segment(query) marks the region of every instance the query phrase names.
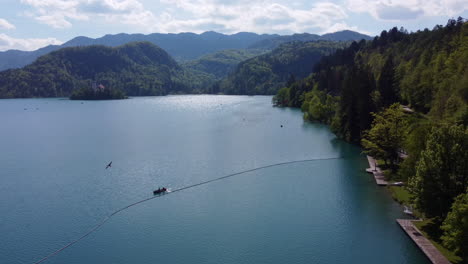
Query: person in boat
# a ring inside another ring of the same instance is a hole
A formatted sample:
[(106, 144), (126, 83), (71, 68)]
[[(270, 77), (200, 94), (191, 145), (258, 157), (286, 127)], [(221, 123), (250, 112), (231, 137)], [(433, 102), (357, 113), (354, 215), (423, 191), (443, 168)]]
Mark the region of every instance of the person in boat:
[(164, 187), (162, 188), (158, 188), (158, 189), (153, 191), (153, 192), (156, 196), (156, 194), (161, 194), (166, 192), (167, 190), (168, 189)]

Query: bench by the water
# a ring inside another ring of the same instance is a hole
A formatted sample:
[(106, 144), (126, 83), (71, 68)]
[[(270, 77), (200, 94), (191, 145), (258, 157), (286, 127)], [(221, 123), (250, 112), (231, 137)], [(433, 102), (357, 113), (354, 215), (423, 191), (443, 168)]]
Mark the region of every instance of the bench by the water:
[(400, 226), (406, 233), (417, 245), (425, 254), (429, 258), (432, 263), (437, 264), (450, 264), (447, 258), (445, 258), (435, 246), (420, 232), (413, 223), (414, 220), (404, 219), (397, 219), (397, 221)]

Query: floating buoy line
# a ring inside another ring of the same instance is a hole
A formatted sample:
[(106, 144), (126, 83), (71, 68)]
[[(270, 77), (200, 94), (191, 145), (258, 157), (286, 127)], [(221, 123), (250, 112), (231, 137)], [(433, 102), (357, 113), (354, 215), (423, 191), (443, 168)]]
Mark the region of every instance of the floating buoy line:
[[(272, 164), (238, 172), (230, 174), (217, 178), (213, 179), (190, 185), (172, 190), (164, 194), (166, 195), (178, 192), (199, 186), (207, 184), (243, 174), (272, 167), (280, 166), (289, 164), (307, 162), (317, 161), (332, 160), (345, 159), (345, 157), (331, 157), (329, 158), (321, 158), (309, 159), (290, 161)], [(68, 248), (77, 243), (91, 234), (95, 232), (109, 220), (114, 216), (119, 213), (132, 207), (151, 200), (161, 197), (162, 195), (157, 195), (135, 202), (117, 210), (107, 216), (86, 233), (57, 250), (37, 261), (33, 264), (38, 264), (43, 262), (56, 255)]]

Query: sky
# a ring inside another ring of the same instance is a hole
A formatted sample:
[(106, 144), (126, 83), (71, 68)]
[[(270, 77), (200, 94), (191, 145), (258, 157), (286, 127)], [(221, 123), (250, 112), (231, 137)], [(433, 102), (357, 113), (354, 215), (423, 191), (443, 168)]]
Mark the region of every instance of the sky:
[(448, 19), (460, 16), (468, 19), (468, 0), (287, 0), (193, 0), (189, 1), (179, 0), (105, 0), (0, 0), (0, 51), (12, 49), (25, 50), (33, 50), (52, 44), (60, 44), (78, 36), (85, 36), (95, 38), (108, 34), (127, 33), (171, 33), (188, 32), (201, 33), (207, 31), (214, 31), (227, 34), (233, 34), (239, 32), (274, 33), (278, 34), (307, 33), (321, 34), (348, 29), (374, 36), (395, 26), (406, 28), (409, 32), (431, 28), (438, 24), (445, 25)]

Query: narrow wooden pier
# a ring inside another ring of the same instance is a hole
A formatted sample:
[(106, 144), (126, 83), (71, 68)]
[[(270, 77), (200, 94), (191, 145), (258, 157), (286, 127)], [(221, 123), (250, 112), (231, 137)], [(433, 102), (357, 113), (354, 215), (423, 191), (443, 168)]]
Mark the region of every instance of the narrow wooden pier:
[(384, 175), (380, 168), (377, 166), (376, 165), (376, 161), (373, 157), (369, 156), (367, 156), (370, 168), (366, 169), (366, 172), (371, 173), (373, 174), (377, 185), (382, 186), (387, 186), (388, 184), (388, 183), (385, 179)]
[(442, 255), (438, 249), (421, 233), (413, 223), (414, 220), (402, 219), (397, 219), (397, 221), (400, 226), (406, 233), (417, 245), (425, 254), (430, 260), (434, 264), (451, 264), (446, 257)]

